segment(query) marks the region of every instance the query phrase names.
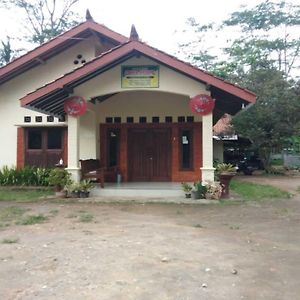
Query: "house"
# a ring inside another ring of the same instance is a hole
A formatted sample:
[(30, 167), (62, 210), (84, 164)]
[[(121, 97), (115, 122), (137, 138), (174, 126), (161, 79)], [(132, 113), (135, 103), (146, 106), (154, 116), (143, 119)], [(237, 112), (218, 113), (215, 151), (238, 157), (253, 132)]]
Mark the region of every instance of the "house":
[[(95, 22), (89, 15), (86, 21), (18, 58), (0, 69), (0, 107), (2, 112), (0, 131), (1, 148), (0, 167), (5, 165), (21, 167), (25, 165), (54, 166), (61, 158), (74, 179), (78, 180), (80, 176), (79, 159), (99, 158), (106, 167), (117, 166), (124, 181), (177, 181), (214, 180), (212, 126), (224, 113), (235, 114), (244, 106), (256, 101), (255, 94), (182, 61), (142, 42), (133, 25), (129, 39)], [(192, 100), (203, 96), (214, 101), (210, 111), (204, 114), (191, 111), (189, 105)]]

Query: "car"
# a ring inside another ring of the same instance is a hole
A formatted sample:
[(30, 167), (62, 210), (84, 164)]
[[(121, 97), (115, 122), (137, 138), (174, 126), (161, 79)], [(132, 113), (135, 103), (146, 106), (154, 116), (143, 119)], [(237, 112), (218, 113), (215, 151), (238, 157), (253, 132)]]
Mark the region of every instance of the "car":
[(254, 171), (260, 169), (264, 169), (261, 160), (256, 156), (251, 156), (249, 157), (245, 157), (241, 160), (239, 161), (237, 165), (238, 169), (239, 172), (243, 172), (246, 175), (252, 175)]

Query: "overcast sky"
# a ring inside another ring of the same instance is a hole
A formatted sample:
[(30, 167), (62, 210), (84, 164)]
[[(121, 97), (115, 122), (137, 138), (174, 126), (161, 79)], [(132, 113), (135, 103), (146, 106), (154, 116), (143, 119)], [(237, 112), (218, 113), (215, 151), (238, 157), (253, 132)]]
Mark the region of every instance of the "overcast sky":
[[(96, 22), (101, 23), (114, 30), (127, 36), (129, 35), (131, 24), (135, 24), (141, 39), (153, 46), (174, 54), (179, 37), (174, 33), (183, 27), (188, 17), (194, 17), (203, 23), (221, 20), (227, 17), (229, 13), (237, 9), (240, 5), (245, 4), (250, 1), (242, 0), (208, 0), (210, 1), (194, 0), (175, 1), (169, 0), (148, 0), (150, 1), (134, 0), (126, 1), (122, 0), (118, 1), (114, 0), (103, 1), (97, 0), (82, 0), (76, 7), (76, 11), (84, 17), (86, 8), (89, 8), (93, 17)], [(0, 38), (3, 39), (7, 35), (18, 36), (22, 30), (20, 18), (16, 11), (11, 10), (8, 12), (1, 8), (0, 29)], [(255, 4), (260, 1), (255, 0), (251, 0), (251, 4)]]
[[(173, 54), (176, 52), (177, 45), (180, 41), (180, 36), (174, 31), (181, 31), (188, 17), (194, 17), (197, 21), (205, 23), (210, 22), (218, 22), (228, 17), (230, 13), (236, 10), (242, 5), (248, 5), (249, 3), (253, 6), (262, 1), (255, 0), (210, 0), (206, 1), (202, 0), (151, 0), (147, 1), (143, 0), (131, 0), (127, 1), (121, 0), (110, 0), (106, 1), (96, 0), (82, 0), (76, 7), (76, 11), (84, 17), (86, 8), (89, 8), (93, 17), (96, 22), (101, 23), (114, 30), (127, 36), (129, 35), (131, 24), (135, 24), (140, 37), (144, 41), (155, 47)], [(0, 9), (1, 16), (0, 21), (1, 30), (0, 35), (2, 39), (7, 35), (11, 35), (15, 36), (20, 35), (21, 25), (20, 18), (16, 12), (12, 10), (10, 12)], [(296, 3), (300, 0), (291, 0)], [(218, 41), (216, 40), (216, 45), (218, 48)]]

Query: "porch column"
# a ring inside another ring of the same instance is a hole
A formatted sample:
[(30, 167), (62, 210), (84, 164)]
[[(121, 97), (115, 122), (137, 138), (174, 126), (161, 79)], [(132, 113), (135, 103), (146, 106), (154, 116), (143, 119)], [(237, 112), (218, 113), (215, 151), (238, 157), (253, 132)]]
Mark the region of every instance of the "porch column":
[(80, 182), (80, 177), (79, 158), (79, 136), (80, 122), (80, 118), (78, 117), (74, 117), (68, 116), (68, 164), (67, 171), (72, 174), (72, 179), (76, 182)]
[(202, 173), (202, 181), (214, 181), (214, 170), (215, 170), (213, 166), (213, 117), (211, 112), (210, 114), (202, 116), (202, 141), (203, 165), (201, 169)]

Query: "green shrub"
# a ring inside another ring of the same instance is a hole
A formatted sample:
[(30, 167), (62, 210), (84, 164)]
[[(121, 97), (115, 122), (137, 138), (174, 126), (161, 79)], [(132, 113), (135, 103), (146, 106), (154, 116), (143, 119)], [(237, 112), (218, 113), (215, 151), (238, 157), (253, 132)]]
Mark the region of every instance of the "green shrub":
[(49, 185), (48, 181), (50, 169), (45, 168), (41, 168), (26, 166), (22, 168), (17, 169), (16, 167), (12, 167), (4, 166), (0, 171), (0, 185), (7, 186), (47, 186)]

